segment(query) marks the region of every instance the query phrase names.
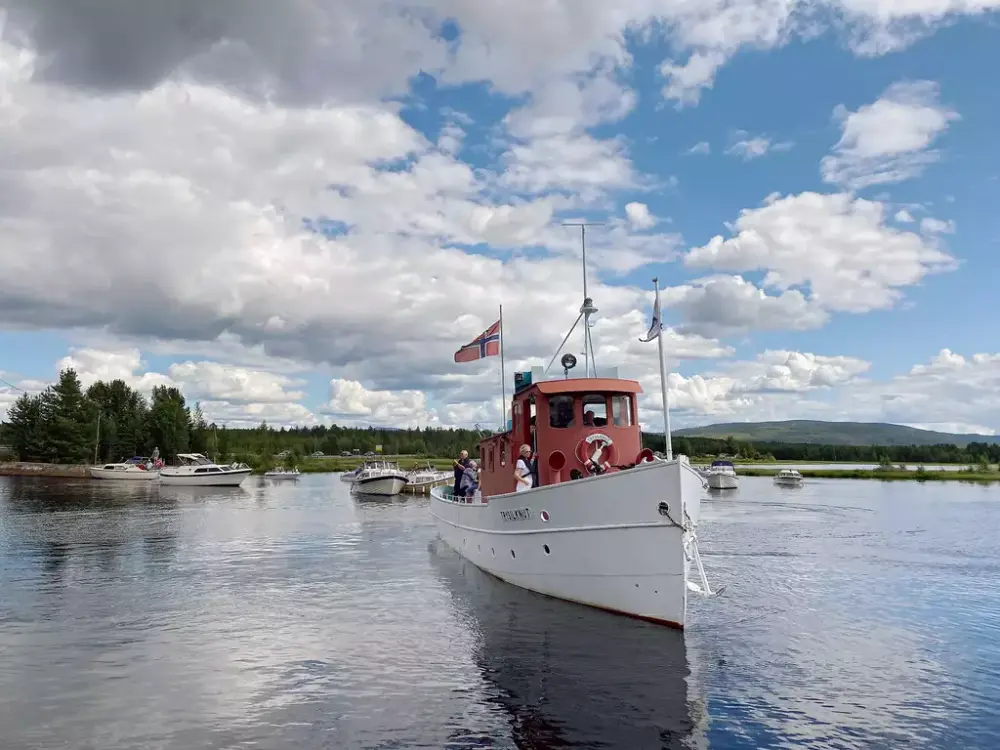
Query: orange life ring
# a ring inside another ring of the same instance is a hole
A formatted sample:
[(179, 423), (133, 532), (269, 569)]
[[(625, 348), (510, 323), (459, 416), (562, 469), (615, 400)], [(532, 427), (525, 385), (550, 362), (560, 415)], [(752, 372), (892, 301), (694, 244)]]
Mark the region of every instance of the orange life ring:
[(612, 439), (604, 433), (596, 432), (588, 435), (580, 440), (576, 447), (575, 453), (578, 460), (589, 472), (594, 473), (591, 467), (593, 461), (605, 470), (618, 463), (618, 450)]

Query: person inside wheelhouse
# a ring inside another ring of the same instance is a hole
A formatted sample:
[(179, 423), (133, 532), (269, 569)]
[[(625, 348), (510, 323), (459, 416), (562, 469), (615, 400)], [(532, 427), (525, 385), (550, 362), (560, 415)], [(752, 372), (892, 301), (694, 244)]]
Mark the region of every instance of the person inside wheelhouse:
[[(611, 426), (617, 428), (632, 428), (632, 398), (630, 394), (612, 393), (603, 393), (575, 394), (551, 394), (547, 400), (549, 416), (549, 426), (555, 430), (565, 430), (575, 428), (578, 404), (582, 413), (582, 427), (589, 430)], [(576, 466), (569, 471), (569, 479), (578, 479), (586, 475), (596, 475), (605, 473), (613, 466), (606, 456), (598, 456), (595, 461), (595, 454), (581, 447), (582, 456), (578, 454), (577, 457), (583, 465), (585, 472)], [(543, 445), (542, 450), (549, 451), (553, 448), (558, 448), (558, 433), (553, 433), (552, 446)], [(538, 460), (538, 450), (536, 446), (535, 455), (536, 465)], [(550, 442), (543, 437), (543, 443)], [(609, 419), (609, 405), (611, 414)]]

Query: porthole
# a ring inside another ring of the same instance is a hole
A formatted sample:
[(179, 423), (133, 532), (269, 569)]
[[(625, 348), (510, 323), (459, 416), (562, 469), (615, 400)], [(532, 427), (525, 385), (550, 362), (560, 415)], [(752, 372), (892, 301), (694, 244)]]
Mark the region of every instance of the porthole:
[(551, 550), (547, 544), (546, 544), (542, 546), (546, 555), (547, 555), (551, 554)]

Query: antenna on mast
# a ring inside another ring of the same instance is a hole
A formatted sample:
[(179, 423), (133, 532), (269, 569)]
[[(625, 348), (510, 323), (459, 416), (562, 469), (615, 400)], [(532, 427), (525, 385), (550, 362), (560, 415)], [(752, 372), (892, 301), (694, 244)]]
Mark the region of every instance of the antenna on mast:
[(581, 237), (584, 299), (580, 309), (580, 314), (546, 369), (546, 373), (582, 317), (584, 318), (584, 351), (585, 377), (589, 377), (592, 363), (595, 378), (597, 375), (596, 362), (590, 327), (590, 316), (598, 311), (588, 293), (588, 288), (585, 235), (587, 226), (603, 226), (605, 223), (593, 222), (566, 222), (561, 226), (579, 226), (581, 230)]

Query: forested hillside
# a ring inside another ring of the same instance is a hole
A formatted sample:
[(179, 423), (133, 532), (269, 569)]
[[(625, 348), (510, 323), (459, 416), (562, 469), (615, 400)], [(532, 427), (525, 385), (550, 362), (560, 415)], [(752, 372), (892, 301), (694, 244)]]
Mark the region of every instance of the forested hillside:
[(969, 443), (1000, 443), (1000, 436), (988, 436), (944, 433), (885, 423), (833, 422), (810, 420), (782, 421), (747, 423), (723, 423), (679, 430), (671, 434), (689, 437), (725, 438), (731, 437), (739, 441), (865, 446), (870, 445), (894, 446), (951, 444), (963, 446)]

